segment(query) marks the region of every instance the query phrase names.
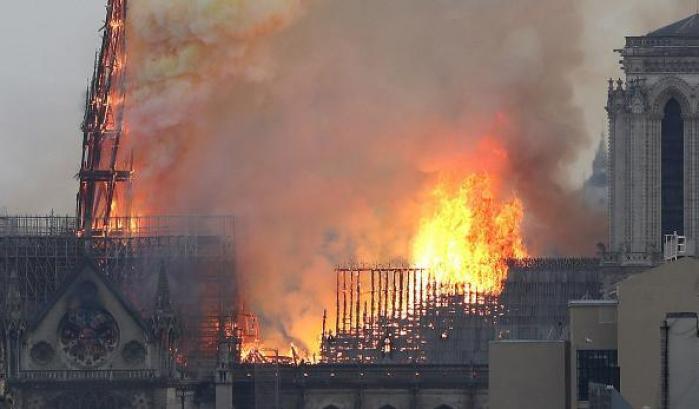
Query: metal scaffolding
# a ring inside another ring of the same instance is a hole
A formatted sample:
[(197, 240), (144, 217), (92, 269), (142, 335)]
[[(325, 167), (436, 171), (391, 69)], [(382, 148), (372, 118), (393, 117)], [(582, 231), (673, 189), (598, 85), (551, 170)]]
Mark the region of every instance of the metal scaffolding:
[(425, 269), (411, 267), (375, 266), (353, 266), (336, 268), (336, 317), (334, 331), (327, 328), (327, 318), (323, 330), (321, 353), (323, 362), (330, 363), (418, 362), (449, 363), (483, 361), (487, 340), (492, 337), (494, 320), (500, 310), (497, 297), (479, 292), (467, 286), (438, 283), (434, 275)]
[(539, 259), (516, 260), (510, 262), (509, 273), (500, 297), (504, 313), (497, 321), (497, 336), (503, 339), (544, 339), (549, 340), (562, 339), (567, 336), (568, 322), (568, 304), (570, 300), (587, 299), (597, 299), (602, 297), (603, 268), (598, 258), (545, 258)]
[[(80, 237), (77, 233), (78, 220), (74, 217), (44, 217), (0, 217), (0, 288), (6, 288), (12, 273), (18, 278), (21, 294), (29, 316), (48, 303), (56, 291), (87, 259), (91, 260), (129, 299), (137, 308), (147, 315), (153, 307), (157, 273), (162, 265), (169, 275), (177, 310), (182, 314), (185, 337), (181, 340), (182, 362), (194, 367), (214, 365), (218, 338), (218, 323), (222, 317), (234, 318), (237, 301), (235, 283), (235, 220), (229, 216), (204, 216), (117, 218), (108, 220), (108, 224), (115, 227), (108, 237)], [(130, 226), (123, 229), (117, 226)]]
[(106, 15), (100, 48), (96, 55), (93, 75), (86, 94), (79, 182), (75, 217), (40, 217), (26, 216), (0, 217), (0, 288), (6, 289), (10, 276), (17, 277), (21, 295), (29, 315), (48, 303), (67, 278), (89, 260), (128, 297), (135, 307), (147, 316), (152, 308), (157, 274), (162, 266), (166, 269), (184, 329), (180, 349), (180, 363), (191, 367), (215, 364), (220, 322), (232, 322), (236, 314), (234, 234), (234, 219), (228, 216), (196, 216), (116, 217), (131, 214), (129, 185), (133, 172), (132, 152), (125, 152), (121, 145), (127, 135), (124, 131), (127, 0), (107, 0)]
[(439, 283), (429, 270), (402, 266), (345, 266), (336, 268), (336, 295), (334, 328), (330, 329), (326, 313), (324, 319), (321, 347), (321, 360), (326, 363), (345, 363), (414, 362), (436, 364), (487, 364), (488, 342), (497, 338), (526, 339), (558, 339), (565, 336), (568, 321), (567, 306), (571, 299), (601, 297), (600, 259), (537, 259), (515, 260), (508, 262), (509, 274), (500, 294), (480, 293), (466, 284), (459, 285)]

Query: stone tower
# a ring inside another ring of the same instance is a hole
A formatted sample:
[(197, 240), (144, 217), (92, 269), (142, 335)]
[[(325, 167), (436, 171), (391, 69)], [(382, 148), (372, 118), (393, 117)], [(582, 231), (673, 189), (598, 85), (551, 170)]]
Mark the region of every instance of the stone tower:
[(627, 37), (625, 48), (618, 50), (626, 80), (609, 81), (607, 110), (609, 122), (610, 251), (614, 261), (623, 264), (651, 265), (661, 260), (665, 235), (676, 233), (687, 238), (687, 255), (697, 254), (697, 240), (699, 233), (699, 114), (697, 95), (699, 85), (699, 13), (640, 37)]

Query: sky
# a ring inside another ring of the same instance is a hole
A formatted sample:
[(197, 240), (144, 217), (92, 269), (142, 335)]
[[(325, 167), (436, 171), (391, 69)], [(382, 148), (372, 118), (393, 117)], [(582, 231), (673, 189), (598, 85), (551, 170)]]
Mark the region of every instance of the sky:
[(79, 128), (82, 119), (83, 101), (98, 41), (98, 30), (104, 18), (104, 6), (101, 1), (73, 0), (60, 1), (24, 0), (3, 5), (3, 11), (0, 15), (0, 53), (3, 57), (0, 66), (0, 211), (23, 214), (43, 214), (53, 210), (61, 214), (72, 214), (77, 184), (74, 177), (79, 167), (81, 136)]
[[(103, 0), (23, 0), (4, 5), (0, 18), (0, 141), (0, 212), (19, 214), (42, 214), (54, 211), (59, 214), (73, 214), (77, 186), (75, 175), (79, 167), (81, 136), (79, 126), (82, 119), (84, 91), (91, 73), (94, 54), (99, 42), (99, 29), (104, 17)], [(584, 0), (584, 39), (585, 59), (577, 71), (569, 74), (576, 79), (575, 101), (584, 112), (587, 130), (592, 135), (598, 136), (605, 127), (606, 78), (619, 75), (617, 58), (612, 49), (622, 47), (625, 34), (642, 34), (694, 12), (694, 0), (656, 1), (647, 0), (610, 2), (598, 0)], [(577, 184), (590, 173), (590, 162), (596, 146), (592, 143), (571, 168), (571, 177)]]

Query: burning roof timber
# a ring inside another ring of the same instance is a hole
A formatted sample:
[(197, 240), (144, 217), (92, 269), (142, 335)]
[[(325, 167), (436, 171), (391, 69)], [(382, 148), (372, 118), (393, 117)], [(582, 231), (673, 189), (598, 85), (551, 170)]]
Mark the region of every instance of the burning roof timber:
[(570, 299), (600, 297), (602, 293), (602, 268), (599, 259), (560, 258), (556, 259), (521, 259), (508, 262), (509, 273), (499, 293), (480, 292), (470, 288), (468, 284), (458, 285), (439, 283), (429, 270), (412, 267), (377, 266), (337, 267), (336, 272), (336, 321), (324, 319), (321, 347), (321, 361), (331, 363), (418, 362), (436, 364), (486, 362), (488, 342), (497, 338), (557, 339), (564, 336), (567, 321), (567, 306)]

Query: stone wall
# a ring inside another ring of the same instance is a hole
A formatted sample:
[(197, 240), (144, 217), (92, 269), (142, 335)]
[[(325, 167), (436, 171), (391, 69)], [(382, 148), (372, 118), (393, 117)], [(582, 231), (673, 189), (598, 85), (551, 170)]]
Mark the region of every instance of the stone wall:
[[(486, 366), (452, 365), (326, 365), (291, 367), (279, 367), (269, 366), (264, 369), (278, 375), (273, 377), (263, 375), (260, 368), (248, 365), (235, 368), (234, 401), (236, 409), (248, 408), (255, 409), (271, 408), (278, 398), (279, 407), (285, 409), (482, 409), (488, 409), (487, 372)], [(277, 379), (279, 383), (262, 385), (270, 379)]]
[(662, 123), (665, 105), (673, 98), (680, 104), (684, 123), (684, 235), (688, 236), (688, 254), (697, 254), (696, 240), (699, 235), (699, 191), (696, 187), (699, 176), (699, 114), (697, 100), (699, 81), (699, 67), (695, 44), (697, 39), (689, 40), (675, 39), (670, 43), (655, 40), (651, 43), (644, 38), (629, 38), (626, 48), (620, 51), (627, 81), (609, 82), (607, 110), (609, 120), (610, 248), (619, 263), (651, 265), (656, 264), (662, 253), (664, 240), (661, 228), (662, 201), (661, 146)]

